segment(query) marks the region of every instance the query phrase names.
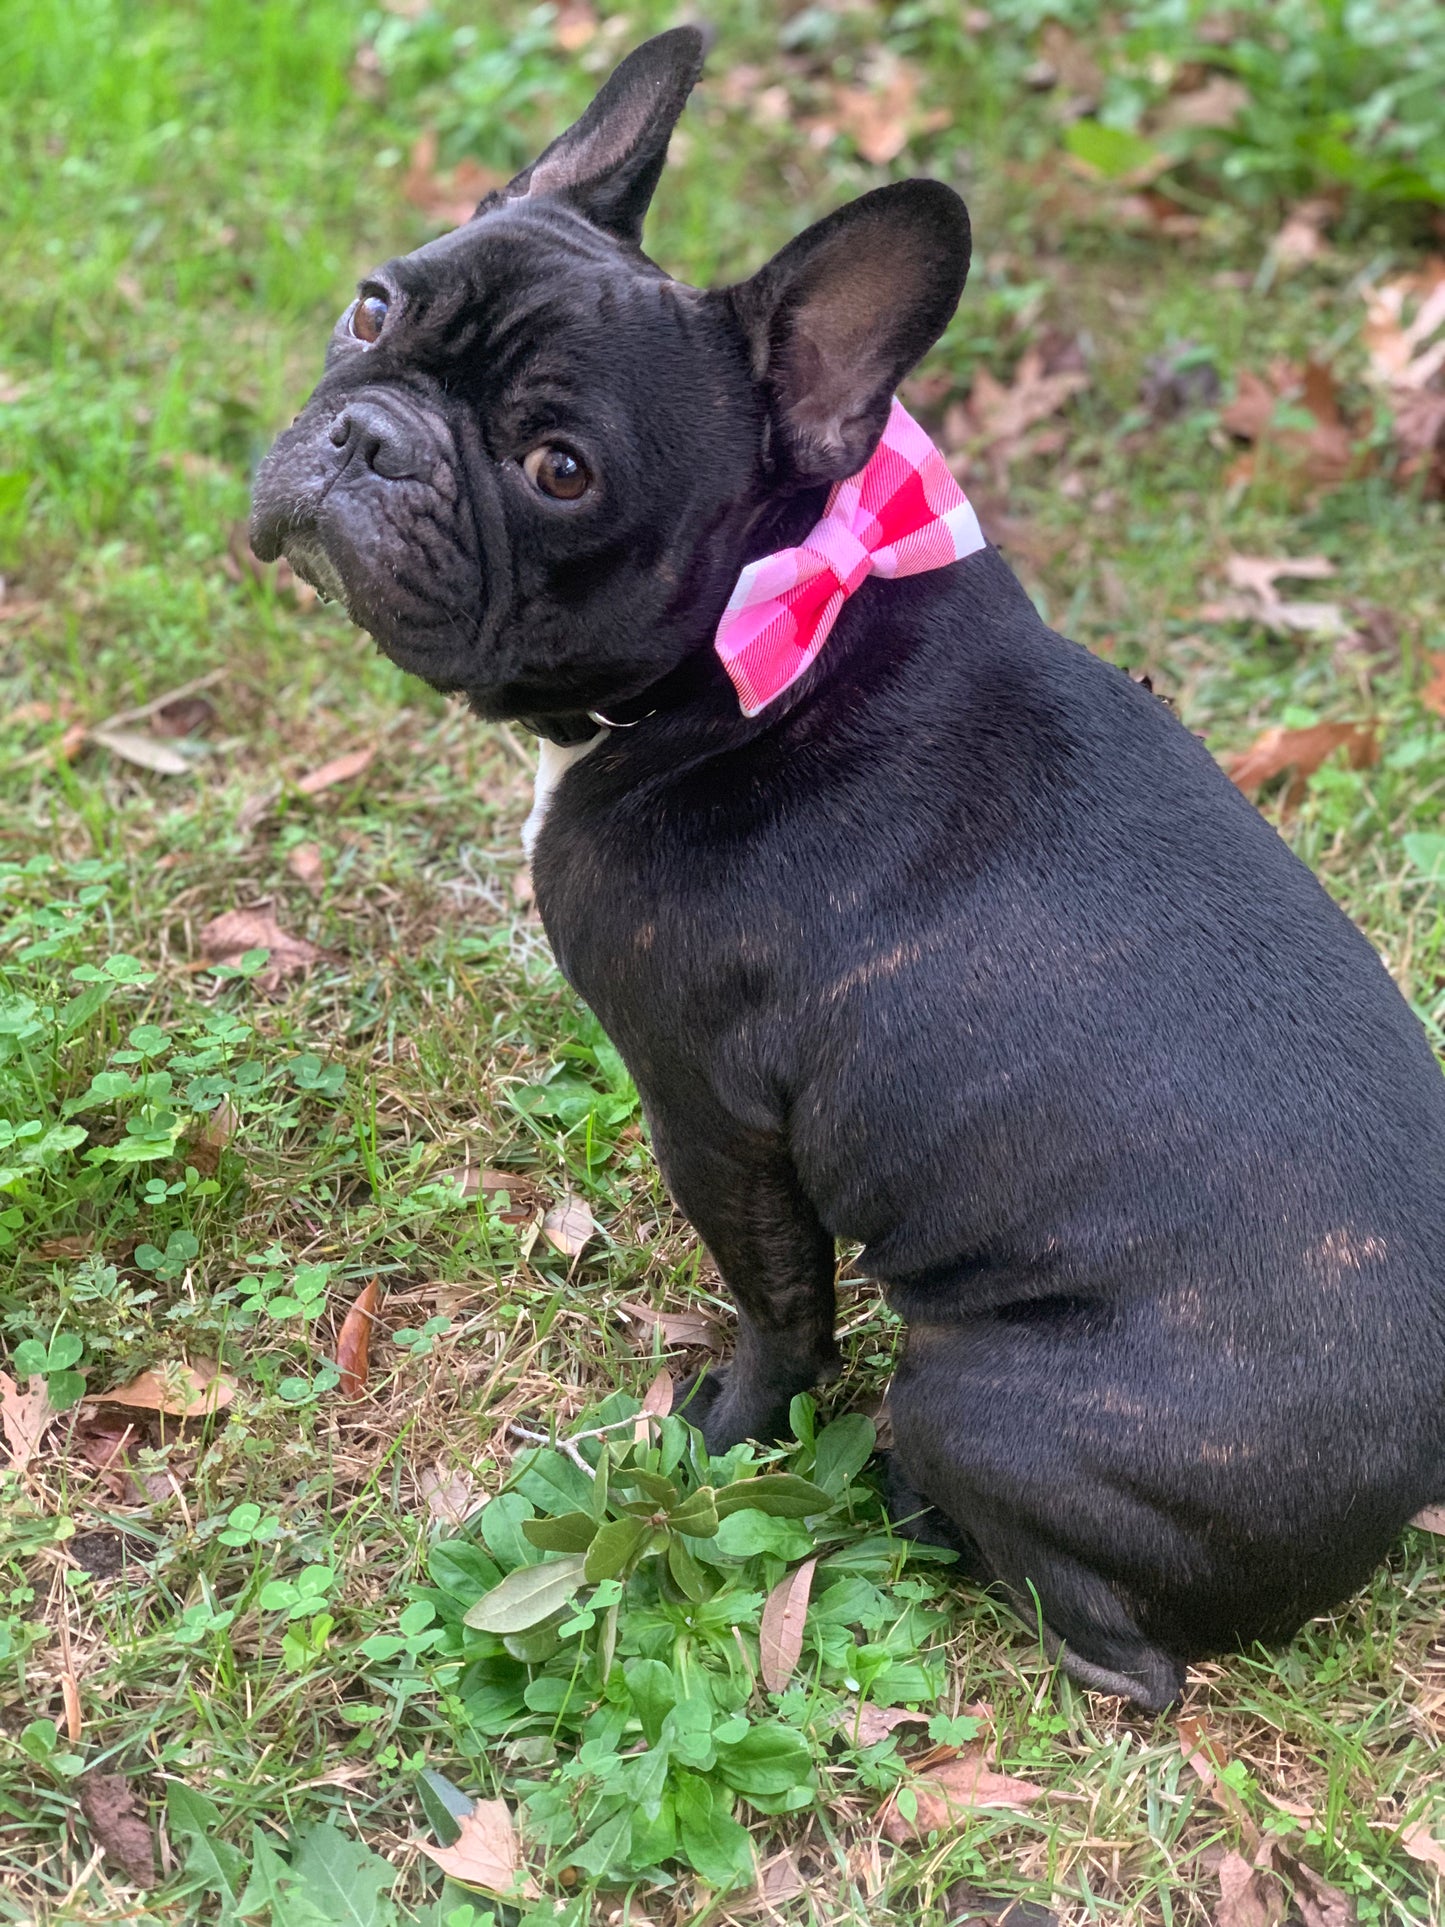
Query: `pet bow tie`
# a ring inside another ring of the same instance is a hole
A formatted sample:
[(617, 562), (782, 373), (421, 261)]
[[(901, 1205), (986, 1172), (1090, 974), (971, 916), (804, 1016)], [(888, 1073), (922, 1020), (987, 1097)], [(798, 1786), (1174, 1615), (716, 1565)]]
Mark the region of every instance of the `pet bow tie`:
[(822, 517), (800, 545), (761, 557), (744, 568), (717, 629), (715, 648), (738, 693), (744, 715), (753, 716), (795, 682), (821, 651), (845, 601), (871, 573), (890, 579), (941, 567), (981, 549), (985, 543), (975, 512), (926, 433), (895, 398), (882, 439), (861, 471), (833, 486)]

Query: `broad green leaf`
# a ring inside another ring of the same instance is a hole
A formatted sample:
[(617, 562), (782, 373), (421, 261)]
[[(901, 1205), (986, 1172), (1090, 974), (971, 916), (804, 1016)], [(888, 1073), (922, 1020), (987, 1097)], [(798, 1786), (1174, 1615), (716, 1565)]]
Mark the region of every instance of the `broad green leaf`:
[(258, 1826), (253, 1824), (250, 1877), (238, 1904), (240, 1914), (248, 1915), (270, 1909), (270, 1927), (332, 1927), (331, 1917), (307, 1896), (288, 1864), (272, 1845), (270, 1837)]
[(1433, 833), (1414, 833), (1402, 837), (1402, 845), (1411, 863), (1431, 881), (1445, 884), (1445, 835)]
[(670, 1507), (677, 1503), (678, 1495), (676, 1486), (668, 1479), (640, 1467), (630, 1466), (617, 1470), (613, 1482), (618, 1485), (638, 1487), (650, 1500), (661, 1506)]
[(578, 1552), (513, 1571), (465, 1612), (464, 1623), (475, 1629), (501, 1635), (524, 1633), (542, 1623), (573, 1597), (585, 1581), (586, 1556)]
[(683, 1537), (670, 1534), (667, 1546), (667, 1560), (670, 1573), (679, 1590), (691, 1601), (700, 1602), (704, 1596), (706, 1582), (701, 1566)]
[(452, 1844), (459, 1835), (459, 1823), (472, 1809), (473, 1801), (447, 1778), (431, 1768), (425, 1768), (417, 1775), (417, 1792), (428, 1823), (443, 1846)]
[(319, 1822), (299, 1831), (290, 1869), (306, 1899), (316, 1904), (333, 1927), (393, 1927), (398, 1911), (389, 1896), (396, 1874), (388, 1860), (328, 1822)]
[(531, 1545), (548, 1551), (569, 1552), (586, 1552), (598, 1531), (598, 1522), (587, 1513), (578, 1511), (557, 1517), (528, 1519), (522, 1522), (521, 1532)]
[(1084, 117), (1072, 123), (1064, 131), (1064, 144), (1074, 156), (1109, 180), (1116, 180), (1131, 174), (1155, 168), (1162, 157), (1159, 149), (1142, 136)]
[(59, 1412), (70, 1409), (83, 1397), (86, 1387), (86, 1381), (82, 1373), (66, 1370), (49, 1374), (47, 1378), (47, 1395), (52, 1409)]
[(502, 1576), (501, 1570), (482, 1550), (469, 1540), (453, 1539), (440, 1542), (431, 1551), (428, 1561), (428, 1573), (436, 1587), (468, 1605), (498, 1584)]
[(632, 1827), (632, 1811), (627, 1808), (604, 1821), (583, 1845), (569, 1849), (569, 1861), (601, 1879), (626, 1865)]
[(247, 1881), (248, 1865), (243, 1853), (220, 1837), (221, 1817), (216, 1807), (204, 1796), (178, 1782), (168, 1782), (166, 1797), (167, 1822), (172, 1839), (182, 1838), (189, 1843), (184, 1865), (187, 1877), (196, 1887), (220, 1897), (219, 1921), (227, 1927), (235, 1918), (241, 1892)]
[(673, 1672), (663, 1661), (655, 1659), (636, 1659), (625, 1662), (623, 1673), (634, 1708), (650, 1747), (656, 1747), (661, 1736), (664, 1719), (679, 1699), (679, 1686)]
[(528, 1542), (521, 1532), (522, 1523), (534, 1516), (534, 1507), (519, 1492), (509, 1491), (496, 1496), (483, 1507), (477, 1518), (478, 1529), (486, 1545), (507, 1568), (531, 1565), (537, 1561), (537, 1549)]
[(832, 1496), (818, 1484), (792, 1474), (781, 1473), (763, 1475), (733, 1483), (719, 1490), (716, 1499), (717, 1512), (722, 1519), (744, 1508), (777, 1517), (800, 1518), (828, 1511), (833, 1503)]
[(716, 1771), (720, 1777), (742, 1794), (775, 1795), (790, 1792), (793, 1788), (813, 1786), (812, 1757), (806, 1740), (798, 1730), (773, 1721), (755, 1723), (743, 1738), (732, 1744), (718, 1743)]
[(678, 1504), (669, 1515), (668, 1524), (678, 1532), (699, 1538), (710, 1538), (718, 1531), (719, 1514), (715, 1493), (711, 1487), (703, 1486)]
[(652, 1531), (648, 1520), (627, 1516), (603, 1525), (597, 1532), (585, 1556), (585, 1578), (594, 1581), (617, 1577), (639, 1550)]
[(592, 1511), (594, 1481), (571, 1459), (552, 1448), (540, 1448), (520, 1466), (512, 1481), (512, 1487), (533, 1503), (540, 1512), (554, 1516), (579, 1509)]
[(815, 1542), (807, 1529), (794, 1520), (758, 1511), (737, 1511), (721, 1522), (716, 1538), (718, 1549), (733, 1557), (750, 1557), (760, 1553), (771, 1553), (787, 1561), (803, 1558), (816, 1549)]
[(876, 1440), (876, 1430), (871, 1420), (861, 1413), (847, 1413), (826, 1426), (817, 1436), (813, 1472), (814, 1481), (836, 1499), (842, 1496), (872, 1454)]
[(724, 1890), (752, 1881), (754, 1865), (749, 1834), (731, 1815), (728, 1802), (710, 1782), (691, 1773), (677, 1773), (674, 1784), (674, 1802), (683, 1851), (697, 1872), (714, 1887)]

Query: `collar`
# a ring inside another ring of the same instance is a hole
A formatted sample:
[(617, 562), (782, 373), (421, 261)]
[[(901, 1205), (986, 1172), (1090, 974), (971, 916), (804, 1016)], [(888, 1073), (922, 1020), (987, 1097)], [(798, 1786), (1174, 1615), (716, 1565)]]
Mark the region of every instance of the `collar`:
[[(832, 487), (820, 519), (798, 545), (765, 555), (744, 567), (717, 628), (713, 650), (737, 693), (743, 715), (753, 717), (797, 682), (822, 650), (848, 597), (871, 575), (894, 579), (942, 567), (982, 549), (986, 543), (974, 510), (929, 436), (895, 398), (881, 439), (865, 467)], [(691, 657), (635, 698), (600, 711), (522, 721), (525, 727), (561, 746), (588, 740), (599, 729), (631, 728), (694, 689), (698, 665)]]

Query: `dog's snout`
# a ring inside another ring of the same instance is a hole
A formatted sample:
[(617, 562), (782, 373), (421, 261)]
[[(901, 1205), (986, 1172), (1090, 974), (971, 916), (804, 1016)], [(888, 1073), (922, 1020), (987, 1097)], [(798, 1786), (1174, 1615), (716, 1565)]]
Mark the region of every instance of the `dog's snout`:
[(387, 480), (398, 480), (423, 474), (428, 466), (426, 447), (421, 437), (403, 421), (377, 403), (358, 401), (349, 404), (335, 419), (329, 432), (331, 442), (349, 458), (361, 460), (376, 474)]

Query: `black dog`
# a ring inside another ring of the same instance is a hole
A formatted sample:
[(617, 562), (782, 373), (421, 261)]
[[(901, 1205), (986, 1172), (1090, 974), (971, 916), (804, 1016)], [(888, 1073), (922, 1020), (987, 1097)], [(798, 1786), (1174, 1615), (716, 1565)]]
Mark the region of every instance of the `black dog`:
[(958, 198), (926, 180), (881, 188), (810, 228), (747, 283), (709, 292), (674, 283), (639, 250), (642, 219), (703, 51), (700, 35), (679, 28), (629, 57), (580, 121), (461, 229), (378, 271), (337, 325), (322, 383), (257, 478), (252, 542), (337, 594), (396, 661), (493, 718), (523, 718), (546, 740), (535, 857), (537, 896), (561, 968), (599, 1014), (637, 1079), (667, 1182), (709, 1246), (740, 1309), (736, 1361), (697, 1395), (711, 1447), (776, 1431), (792, 1395), (834, 1367), (834, 1241), (853, 1239), (911, 1328), (891, 1398), (901, 1505), (934, 1508), (974, 1574), (1007, 1589), (1081, 1682), (1161, 1708), (1180, 1691), (1184, 1661), (1247, 1641), (1280, 1639), (1360, 1585), (1414, 1509), (1445, 1492), (1445, 1085), (1416, 1022), (1366, 942), (1182, 725), (1129, 677), (1049, 631), (992, 549), (906, 580), (864, 582), (807, 674), (756, 718), (744, 718), (711, 641), (743, 564), (799, 540), (878, 443), (896, 383), (942, 332), (965, 282), (970, 229)]

